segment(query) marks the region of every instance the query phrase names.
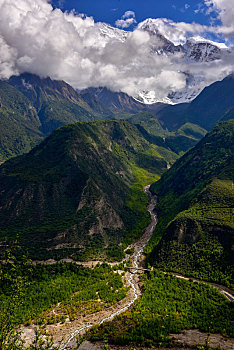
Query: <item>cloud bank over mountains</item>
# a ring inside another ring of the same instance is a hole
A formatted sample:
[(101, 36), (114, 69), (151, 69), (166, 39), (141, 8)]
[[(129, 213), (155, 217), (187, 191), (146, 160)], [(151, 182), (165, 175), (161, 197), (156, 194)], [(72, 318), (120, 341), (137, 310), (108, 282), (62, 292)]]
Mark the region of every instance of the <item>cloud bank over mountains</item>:
[[(54, 79), (64, 80), (78, 89), (93, 87), (105, 86), (115, 91), (123, 91), (135, 97), (140, 90), (150, 91), (156, 91), (159, 97), (165, 97), (170, 93), (184, 88), (186, 83), (186, 73), (197, 74), (203, 74), (205, 80), (208, 84), (232, 72), (234, 60), (233, 54), (224, 55), (222, 59), (207, 63), (181, 62), (181, 54), (167, 55), (152, 54), (152, 48), (157, 51), (164, 45), (157, 36), (150, 35), (147, 31), (141, 30), (141, 24), (132, 32), (125, 32), (101, 23), (95, 23), (93, 18), (75, 14), (75, 12), (65, 13), (58, 9), (53, 9), (50, 3), (45, 0), (0, 0), (0, 79), (8, 79), (11, 75), (26, 72), (37, 74), (43, 77), (49, 76)], [(188, 34), (201, 35), (205, 32), (214, 32), (224, 34), (229, 40), (234, 31), (233, 26), (234, 11), (228, 0), (205, 0), (205, 5), (212, 11), (216, 11), (223, 25), (206, 27), (199, 24), (175, 23), (167, 19), (158, 19), (153, 21), (162, 35), (177, 45), (186, 41)], [(133, 11), (127, 11), (116, 25), (122, 28), (135, 21), (135, 15)]]

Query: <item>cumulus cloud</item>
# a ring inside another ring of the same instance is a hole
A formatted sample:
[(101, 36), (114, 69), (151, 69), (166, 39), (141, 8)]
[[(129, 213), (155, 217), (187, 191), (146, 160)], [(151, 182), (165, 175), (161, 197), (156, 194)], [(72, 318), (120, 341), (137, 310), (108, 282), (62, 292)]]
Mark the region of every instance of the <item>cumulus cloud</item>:
[[(207, 26), (201, 25), (196, 23), (176, 22), (166, 18), (159, 18), (155, 19), (148, 19), (138, 25), (138, 29), (144, 27), (144, 23), (149, 21), (152, 23), (153, 27), (157, 29), (164, 37), (171, 41), (176, 45), (183, 44), (185, 43), (189, 35), (194, 34), (200, 34), (206, 32), (207, 32), (211, 29)], [(212, 33), (214, 29), (212, 27)]]
[[(158, 18), (153, 20), (154, 26), (169, 40), (173, 42), (175, 45), (184, 44), (189, 36), (194, 35), (198, 35), (206, 37), (210, 34), (214, 34), (216, 36), (221, 38), (221, 39), (229, 41), (234, 35), (234, 19), (233, 22), (233, 26), (231, 20), (229, 25), (221, 25), (223, 26), (218, 25), (214, 26), (215, 25), (203, 25), (194, 22), (190, 23), (182, 22), (175, 22), (169, 19), (165, 18)], [(143, 22), (138, 25), (138, 27), (142, 27)]]
[[(63, 79), (78, 89), (82, 89), (92, 86), (105, 86), (116, 91), (123, 91), (131, 95), (136, 95), (140, 89), (149, 90), (158, 90), (160, 95), (168, 94), (172, 89), (184, 87), (185, 79), (183, 73), (179, 73), (179, 66), (173, 65), (168, 57), (160, 57), (151, 54), (151, 39), (148, 33), (138, 29), (127, 34), (117, 29), (113, 30), (102, 24), (94, 22), (93, 18), (80, 16), (73, 13), (64, 13), (59, 9), (53, 10), (52, 6), (45, 0), (0, 0), (0, 11), (1, 15), (0, 28), (1, 41), (0, 62), (1, 66), (0, 70), (1, 78), (6, 78), (13, 74), (19, 74), (23, 72), (30, 72), (44, 77), (49, 76), (55, 79)], [(134, 14), (128, 11), (124, 16), (125, 20)], [(171, 75), (171, 79), (164, 79), (165, 75)]]
[(126, 11), (122, 17), (124, 19), (131, 18), (129, 17), (134, 17), (135, 19), (135, 12), (130, 10), (128, 11)]
[(221, 22), (222, 22), (223, 26), (219, 27), (219, 31), (225, 36), (229, 37), (233, 37), (234, 35), (234, 9), (233, 2), (229, 0), (204, 0), (205, 5), (208, 7), (207, 14), (209, 14), (213, 12), (217, 12), (216, 13)]
[(14, 63), (17, 58), (17, 51), (13, 48), (8, 45), (5, 41), (3, 37), (0, 36), (0, 77), (4, 79), (8, 78), (10, 76), (15, 73), (15, 70)]
[(131, 11), (126, 11), (122, 17), (114, 23), (119, 28), (127, 28), (131, 26), (133, 24), (137, 23), (135, 15), (135, 12)]
[[(53, 79), (61, 79), (66, 81), (76, 88), (81, 89), (92, 87), (106, 86), (112, 90), (125, 92), (135, 97), (140, 90), (150, 90), (155, 91), (158, 98), (163, 98), (173, 91), (183, 89), (186, 83), (186, 76), (183, 71), (199, 74), (204, 69), (195, 64), (191, 65), (182, 65), (178, 55), (174, 58), (163, 55), (152, 54), (152, 48), (160, 48), (161, 42), (139, 27), (132, 32), (128, 32), (100, 23), (95, 23), (92, 17), (82, 16), (72, 12), (63, 12), (59, 9), (53, 9), (49, 1), (43, 0), (0, 0), (0, 78), (8, 78), (12, 75), (27, 72), (37, 74), (42, 77), (49, 76)], [(183, 23), (175, 23), (170, 20), (157, 20), (159, 30), (170, 39), (184, 41), (188, 32), (200, 33), (204, 28), (199, 25)], [(208, 81), (217, 79), (217, 71), (224, 75), (231, 70), (231, 65), (227, 57), (227, 62), (213, 63), (208, 73), (208, 67), (205, 67)], [(127, 11), (123, 17), (124, 21), (135, 16), (131, 11)], [(218, 67), (218, 63), (223, 68)]]

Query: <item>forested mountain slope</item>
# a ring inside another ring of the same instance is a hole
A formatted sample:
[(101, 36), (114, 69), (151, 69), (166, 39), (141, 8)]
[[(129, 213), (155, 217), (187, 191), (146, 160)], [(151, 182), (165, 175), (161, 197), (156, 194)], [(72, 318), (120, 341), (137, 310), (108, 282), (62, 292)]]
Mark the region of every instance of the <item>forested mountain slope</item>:
[(97, 119), (104, 119), (113, 115), (111, 111), (103, 105), (98, 100), (94, 101), (90, 100), (89, 104), (68, 84), (63, 81), (52, 80), (49, 78), (42, 78), (32, 74), (25, 73), (19, 76), (13, 76), (7, 81), (0, 81), (0, 162), (15, 156), (25, 153), (29, 151), (44, 138), (57, 128), (70, 123), (74, 123), (78, 121), (89, 121)]
[(32, 249), (32, 256), (72, 256), (77, 259), (88, 258), (99, 254), (120, 257), (123, 247), (119, 245), (123, 240), (128, 241), (139, 236), (149, 219), (146, 209), (147, 197), (142, 191), (142, 187), (157, 178), (177, 158), (176, 154), (162, 147), (151, 145), (142, 135), (134, 125), (126, 121), (119, 121), (110, 120), (85, 123), (78, 123), (61, 128), (57, 130), (29, 153), (5, 162), (0, 169), (0, 185), (1, 201), (0, 206), (1, 238), (12, 238), (19, 234), (21, 243)]
[[(79, 121), (88, 121), (97, 119), (102, 120), (110, 117), (114, 117), (118, 119), (129, 119), (132, 123), (139, 124), (146, 130), (145, 136), (148, 141), (163, 147), (169, 148), (174, 152), (178, 154), (186, 151), (197, 143), (206, 131), (195, 125), (186, 123), (186, 129), (201, 129), (196, 135), (185, 132), (181, 129), (170, 132), (163, 128), (157, 119), (156, 113), (166, 106), (164, 104), (146, 105), (136, 101), (124, 93), (115, 93), (105, 89), (89, 89), (85, 92), (80, 93), (75, 90), (69, 85), (63, 81), (58, 81), (40, 77), (32, 74), (25, 73), (18, 76), (12, 76), (8, 81), (1, 81), (0, 88), (0, 98), (1, 104), (0, 111), (1, 115), (0, 132), (1, 137), (0, 154), (0, 162), (17, 155), (27, 152), (43, 138), (49, 135), (52, 131), (61, 126)], [(162, 140), (166, 136), (166, 143)]]
[(29, 99), (36, 109), (42, 125), (41, 129), (46, 136), (58, 127), (62, 126), (69, 123), (73, 123), (79, 121), (88, 121), (96, 119), (102, 119), (103, 115), (107, 116), (111, 116), (111, 113), (105, 108), (102, 109), (96, 105), (96, 110), (92, 109), (87, 102), (82, 99), (81, 95), (68, 84), (66, 82), (57, 80), (51, 80), (49, 77), (45, 78), (40, 78), (39, 76), (27, 73), (25, 73), (19, 76), (13, 76), (9, 79), (9, 83), (15, 87), (25, 95)]
[(58, 81), (47, 78), (41, 78), (32, 74), (25, 73), (18, 76), (12, 76), (8, 82), (0, 81), (0, 111), (1, 115), (0, 132), (1, 137), (0, 154), (0, 162), (17, 155), (27, 152), (43, 138), (49, 135), (52, 131), (61, 126), (79, 121), (103, 120), (108, 118), (127, 119), (135, 124), (139, 124), (148, 141), (169, 149), (178, 154), (182, 154), (197, 143), (218, 120), (227, 120), (231, 118), (234, 102), (233, 87), (233, 74), (220, 82), (217, 82), (206, 88), (195, 100), (188, 104), (170, 105), (159, 103), (148, 105), (141, 103), (124, 93), (112, 92), (105, 88), (92, 88), (79, 92), (63, 81)]
[(20, 92), (16, 88), (0, 80), (0, 162), (13, 156), (21, 154), (23, 152), (27, 152), (41, 140), (42, 140), (43, 136), (42, 132), (40, 131), (41, 123), (36, 111), (36, 110), (28, 99)]
[(166, 148), (171, 150), (179, 155), (181, 155), (189, 149), (197, 144), (200, 139), (206, 135), (207, 131), (195, 124), (189, 123), (184, 123), (181, 127), (174, 131), (169, 131), (163, 128), (161, 124), (153, 114), (146, 112), (138, 112), (138, 113), (129, 118), (128, 120), (137, 125), (137, 126), (141, 132), (148, 141), (152, 143)]
[(176, 162), (169, 171), (165, 173), (159, 181), (152, 185), (151, 190), (158, 194), (159, 201), (157, 207), (159, 222), (154, 237), (155, 243), (162, 234), (162, 239), (153, 251), (150, 258), (151, 263), (161, 268), (180, 272), (227, 284), (231, 284), (231, 267), (233, 258), (232, 249), (234, 228), (233, 213), (233, 206), (234, 198), (232, 181), (234, 167), (233, 162), (233, 149), (234, 119), (220, 123), (209, 133), (192, 149)]

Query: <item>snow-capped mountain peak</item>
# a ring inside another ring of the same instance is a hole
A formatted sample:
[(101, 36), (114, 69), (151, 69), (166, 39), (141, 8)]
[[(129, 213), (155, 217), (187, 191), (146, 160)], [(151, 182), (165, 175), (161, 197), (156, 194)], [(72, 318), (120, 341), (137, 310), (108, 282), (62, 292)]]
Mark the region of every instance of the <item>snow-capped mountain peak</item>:
[(96, 25), (98, 25), (100, 31), (100, 35), (104, 38), (109, 39), (116, 39), (123, 42), (126, 40), (129, 34), (129, 32), (113, 27), (111, 25), (101, 22), (100, 22)]
[[(206, 39), (199, 36), (188, 37), (187, 39), (182, 36), (181, 37), (177, 37), (176, 33), (173, 33), (173, 27), (168, 33), (165, 29), (165, 25), (170, 26), (171, 24), (169, 20), (163, 19), (155, 19), (149, 18), (139, 24), (137, 28), (139, 30), (146, 31), (150, 36), (151, 41), (150, 54), (153, 55), (163, 55), (168, 56), (173, 64), (173, 60), (178, 61), (178, 52), (179, 54), (179, 59), (184, 67), (191, 63), (194, 64), (206, 63), (221, 59), (223, 54), (228, 54), (229, 50), (224, 43), (217, 43), (211, 40)], [(171, 104), (176, 104), (186, 102), (191, 102), (205, 87), (214, 81), (207, 82), (199, 69), (197, 71), (200, 73), (192, 74), (187, 72), (186, 67), (184, 72), (186, 76), (186, 86), (182, 90), (173, 92), (169, 95), (161, 98), (160, 99), (156, 91), (151, 91), (143, 89), (139, 91), (137, 95), (132, 97), (139, 102), (146, 104), (151, 104), (159, 102)], [(131, 32), (123, 30), (113, 27), (108, 24), (99, 22), (98, 24), (99, 30), (99, 34), (102, 39), (103, 47), (110, 41), (115, 40), (122, 42), (125, 42), (131, 34)]]
[(221, 53), (222, 49), (212, 43), (208, 41), (195, 41), (189, 38), (184, 46), (186, 56), (190, 58), (191, 60), (203, 62), (207, 62), (219, 59), (221, 58)]
[(181, 45), (176, 45), (166, 36), (160, 31), (160, 27), (158, 24), (158, 20), (149, 18), (150, 19), (147, 19), (143, 22), (138, 25), (138, 29), (145, 31), (151, 36), (151, 38), (155, 37), (157, 40), (157, 47), (152, 47), (152, 51), (158, 54), (166, 53), (167, 54), (178, 52), (180, 52), (182, 49)]
[(144, 104), (153, 104), (158, 102), (168, 104), (174, 104), (171, 99), (167, 97), (163, 98), (158, 98), (156, 92), (154, 91), (140, 91), (137, 97), (135, 97), (135, 100)]
[[(139, 29), (146, 31), (152, 36), (157, 36), (163, 44), (157, 51), (154, 47), (152, 51), (155, 54), (164, 54), (169, 55), (173, 62), (173, 55), (179, 52), (180, 54), (180, 60), (186, 65), (193, 62), (197, 64), (210, 62), (221, 59), (223, 54), (226, 54), (228, 49), (224, 43), (219, 43), (200, 37), (201, 36), (189, 37), (184, 44), (176, 45), (171, 40), (160, 32), (160, 20), (147, 19), (138, 26)], [(163, 99), (158, 99), (157, 94), (153, 91), (140, 91), (136, 99), (144, 103), (149, 104), (159, 102), (164, 102), (172, 104), (175, 104), (187, 102), (191, 102), (205, 87), (207, 85), (212, 82), (207, 83), (201, 73), (197, 73), (197, 75), (188, 74), (185, 70), (184, 74), (187, 76), (185, 89), (172, 93)]]
[(187, 41), (191, 41), (190, 42), (195, 44), (198, 43), (208, 43), (217, 47), (220, 49), (228, 49), (227, 45), (224, 43), (217, 42), (207, 39), (204, 38), (200, 36), (192, 36), (194, 37), (190, 37)]

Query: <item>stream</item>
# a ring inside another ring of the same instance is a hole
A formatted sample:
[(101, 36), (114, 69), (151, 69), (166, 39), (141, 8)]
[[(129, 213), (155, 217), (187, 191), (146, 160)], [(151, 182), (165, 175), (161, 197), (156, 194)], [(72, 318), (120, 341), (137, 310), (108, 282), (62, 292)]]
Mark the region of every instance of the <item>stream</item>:
[(157, 216), (153, 211), (155, 207), (157, 201), (157, 197), (152, 195), (149, 189), (150, 185), (146, 185), (143, 190), (148, 195), (149, 199), (149, 204), (147, 208), (151, 216), (151, 222), (147, 228), (146, 228), (144, 233), (142, 237), (135, 243), (127, 248), (134, 248), (134, 252), (131, 258), (133, 265), (136, 269), (132, 269), (128, 278), (128, 282), (133, 292), (133, 296), (126, 306), (120, 308), (106, 317), (102, 319), (96, 323), (91, 323), (80, 328), (73, 332), (65, 344), (60, 347), (60, 350), (66, 350), (71, 349), (69, 345), (73, 339), (83, 332), (83, 331), (88, 329), (95, 325), (98, 325), (110, 320), (121, 313), (127, 310), (141, 294), (137, 281), (134, 280), (134, 277), (137, 272), (139, 267), (140, 259), (142, 255), (144, 247), (146, 246), (152, 235), (155, 229), (157, 222)]
[[(66, 342), (66, 343), (61, 346), (59, 350), (68, 350), (74, 348), (71, 343), (74, 339), (74, 338), (88, 329), (95, 325), (99, 325), (114, 318), (114, 317), (127, 310), (141, 294), (140, 289), (138, 283), (134, 278), (140, 266), (140, 262), (144, 247), (146, 246), (150, 239), (154, 231), (157, 224), (157, 215), (153, 212), (157, 201), (157, 197), (152, 195), (149, 189), (150, 185), (144, 187), (144, 192), (148, 195), (149, 199), (149, 204), (147, 208), (151, 216), (151, 222), (145, 230), (145, 231), (141, 238), (135, 243), (131, 245), (126, 249), (133, 248), (134, 252), (131, 257), (133, 268), (129, 273), (127, 280), (130, 287), (133, 292), (131, 299), (124, 307), (120, 307), (116, 310), (112, 312), (109, 316), (105, 317), (98, 321), (91, 322), (87, 325), (85, 325), (74, 331)], [(234, 301), (234, 298), (230, 291), (225, 287), (214, 283), (197, 280), (192, 278), (192, 281), (202, 282), (218, 289), (220, 293), (224, 295), (229, 301)], [(187, 280), (191, 279), (191, 278), (176, 273), (172, 273), (176, 278), (181, 278)], [(163, 272), (166, 274), (167, 272)]]

